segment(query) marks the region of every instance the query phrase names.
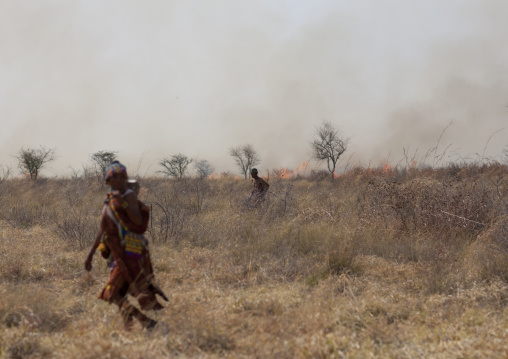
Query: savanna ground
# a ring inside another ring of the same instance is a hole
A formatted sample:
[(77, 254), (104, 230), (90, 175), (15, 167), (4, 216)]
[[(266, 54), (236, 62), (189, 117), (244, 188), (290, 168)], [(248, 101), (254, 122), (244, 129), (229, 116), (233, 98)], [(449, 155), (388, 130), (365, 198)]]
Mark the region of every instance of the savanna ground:
[(508, 168), (502, 164), (451, 165), (440, 169), (352, 169), (333, 182), (319, 176), (295, 179), (270, 178), (270, 192), (267, 201), (255, 209), (244, 203), (250, 189), (250, 182), (226, 177), (216, 180), (189, 179), (178, 181), (150, 178), (141, 179), (141, 198), (152, 207), (152, 220), (148, 233), (157, 282), (170, 298), (165, 310), (152, 314), (160, 323), (151, 333), (138, 326), (129, 332), (124, 330), (116, 307), (95, 299), (109, 276), (104, 260), (96, 254), (91, 273), (84, 272), (83, 263), (97, 229), (105, 187), (93, 178), (20, 180), (10, 178), (0, 184), (0, 356), (7, 358), (150, 358), (173, 357), (246, 358), (502, 358), (508, 356), (508, 259)]

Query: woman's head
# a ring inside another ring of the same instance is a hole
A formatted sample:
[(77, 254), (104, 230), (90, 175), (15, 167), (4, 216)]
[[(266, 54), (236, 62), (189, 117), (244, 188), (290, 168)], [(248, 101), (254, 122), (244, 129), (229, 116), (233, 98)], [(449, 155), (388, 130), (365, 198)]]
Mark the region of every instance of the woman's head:
[[(114, 161), (106, 168), (105, 175), (105, 182), (112, 187), (117, 187), (120, 185), (124, 186), (127, 180), (127, 171), (125, 166), (118, 161)], [(118, 182), (124, 182), (122, 183), (116, 183)]]

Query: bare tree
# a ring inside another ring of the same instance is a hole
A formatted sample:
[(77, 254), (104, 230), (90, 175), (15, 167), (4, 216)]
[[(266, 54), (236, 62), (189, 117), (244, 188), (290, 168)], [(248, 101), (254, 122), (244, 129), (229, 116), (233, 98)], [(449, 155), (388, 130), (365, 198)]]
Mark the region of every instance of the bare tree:
[(169, 159), (165, 158), (159, 161), (159, 165), (163, 167), (163, 170), (158, 172), (180, 179), (184, 177), (186, 173), (188, 167), (191, 162), (192, 164), (192, 159), (191, 159), (185, 155), (181, 154), (172, 155)]
[(326, 161), (328, 169), (331, 174), (331, 178), (333, 182), (336, 167), (339, 159), (346, 150), (348, 145), (349, 139), (344, 137), (339, 130), (334, 127), (330, 122), (325, 121), (316, 131), (315, 136), (311, 143), (313, 153), (313, 157), (319, 161)]
[(199, 177), (202, 178), (206, 178), (210, 176), (214, 171), (214, 169), (212, 165), (206, 160), (197, 160), (194, 162), (194, 166), (196, 170)]
[(236, 163), (242, 174), (244, 174), (245, 179), (247, 179), (249, 173), (253, 166), (259, 164), (260, 160), (258, 155), (252, 145), (249, 144), (241, 146), (230, 148), (230, 154), (234, 159)]
[(24, 174), (29, 175), (31, 180), (36, 180), (40, 171), (45, 164), (54, 160), (55, 158), (55, 149), (48, 149), (41, 146), (40, 148), (36, 149), (30, 148), (26, 149), (22, 148), (19, 150), (18, 154), (14, 156), (18, 161), (19, 168)]
[(90, 155), (93, 166), (95, 173), (100, 180), (102, 180), (104, 176), (106, 169), (113, 161), (117, 160), (117, 152), (113, 151), (99, 151)]

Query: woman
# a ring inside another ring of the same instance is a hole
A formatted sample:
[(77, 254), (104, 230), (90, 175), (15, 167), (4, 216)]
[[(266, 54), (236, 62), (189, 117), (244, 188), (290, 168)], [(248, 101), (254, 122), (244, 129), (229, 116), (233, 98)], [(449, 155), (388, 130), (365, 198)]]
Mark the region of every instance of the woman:
[(110, 269), (110, 277), (106, 286), (100, 293), (98, 298), (118, 305), (126, 328), (131, 329), (133, 322), (133, 317), (137, 319), (144, 328), (151, 329), (158, 323), (144, 314), (130, 304), (127, 298), (128, 293), (138, 300), (141, 309), (148, 310), (159, 310), (163, 308), (154, 295), (159, 294), (167, 300), (163, 294), (152, 282), (154, 276), (148, 249), (148, 243), (142, 234), (146, 231), (149, 217), (149, 208), (137, 199), (137, 193), (127, 187), (127, 172), (125, 167), (116, 160), (106, 168), (105, 182), (111, 188), (104, 203), (100, 227), (96, 239), (85, 262), (85, 270), (90, 271), (92, 267), (92, 258), (98, 247), (104, 258), (108, 258), (108, 265)]

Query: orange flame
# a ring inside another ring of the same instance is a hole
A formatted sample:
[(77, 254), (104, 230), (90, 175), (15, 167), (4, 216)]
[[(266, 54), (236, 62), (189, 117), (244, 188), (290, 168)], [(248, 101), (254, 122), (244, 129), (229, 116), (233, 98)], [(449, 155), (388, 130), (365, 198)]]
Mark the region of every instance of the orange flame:
[(305, 162), (301, 162), (303, 163), (294, 170), (282, 167), (282, 168), (274, 170), (273, 173), (277, 178), (282, 178), (286, 179), (290, 178), (303, 177), (307, 176), (308, 172), (307, 168), (309, 163)]
[(391, 171), (392, 167), (390, 164), (386, 163), (384, 163), (383, 166), (382, 171), (383, 173), (387, 173)]

